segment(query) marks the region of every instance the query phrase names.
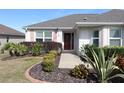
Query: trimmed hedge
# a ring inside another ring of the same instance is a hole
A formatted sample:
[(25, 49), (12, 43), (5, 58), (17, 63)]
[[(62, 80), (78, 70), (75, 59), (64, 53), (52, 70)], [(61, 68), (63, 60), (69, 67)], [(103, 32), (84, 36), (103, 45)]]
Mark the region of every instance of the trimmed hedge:
[[(85, 53), (91, 58), (92, 58), (90, 50), (91, 48), (94, 49), (95, 52), (98, 53), (98, 50), (102, 48), (104, 50), (105, 56), (106, 58), (111, 57), (114, 52), (116, 55), (119, 55), (124, 57), (124, 46), (121, 47), (117, 46), (113, 46), (99, 47), (95, 47), (91, 45), (85, 45), (84, 48), (81, 49), (82, 52), (84, 52), (85, 49)], [(83, 51), (83, 49), (84, 49), (84, 50)], [(83, 54), (84, 53), (82, 53), (82, 54)]]
[[(52, 50), (56, 50), (60, 55), (62, 51), (62, 44), (57, 42), (43, 42), (41, 43), (40, 43), (42, 48), (43, 48), (44, 51), (48, 53), (48, 52)], [(21, 44), (23, 44), (27, 46), (29, 50), (32, 50), (33, 46), (38, 42), (21, 42)]]
[[(118, 55), (124, 56), (124, 47), (115, 46), (117, 47), (113, 46), (115, 47), (110, 46), (108, 47), (102, 47), (102, 48), (105, 52), (106, 56), (111, 56), (114, 52), (117, 56)], [(99, 49), (101, 48), (96, 49), (98, 48), (93, 48), (97, 51)]]

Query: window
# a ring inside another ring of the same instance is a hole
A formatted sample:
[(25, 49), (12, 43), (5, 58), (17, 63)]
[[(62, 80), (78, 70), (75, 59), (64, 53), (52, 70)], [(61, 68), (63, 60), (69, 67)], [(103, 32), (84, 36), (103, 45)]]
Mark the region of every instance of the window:
[(38, 30), (40, 31), (36, 31), (36, 41), (38, 42), (42, 42), (46, 41), (47, 42), (52, 40), (52, 32), (50, 31), (42, 30)]
[(36, 42), (42, 43), (43, 41), (43, 39), (39, 38), (38, 39), (37, 37)]
[(97, 30), (93, 32), (93, 45), (98, 46), (99, 46), (99, 31)]
[(45, 36), (45, 40), (43, 40), (47, 42), (51, 41), (52, 37), (52, 32), (48, 31), (44, 32)]
[(51, 38), (52, 36), (51, 32), (49, 31), (45, 31), (47, 32), (43, 32), (45, 33), (45, 37)]
[(43, 38), (43, 31), (37, 31), (36, 33), (36, 37), (39, 38)]
[(9, 37), (7, 37), (7, 44), (9, 41)]
[(111, 28), (110, 31), (110, 45), (113, 46), (121, 46), (121, 28)]

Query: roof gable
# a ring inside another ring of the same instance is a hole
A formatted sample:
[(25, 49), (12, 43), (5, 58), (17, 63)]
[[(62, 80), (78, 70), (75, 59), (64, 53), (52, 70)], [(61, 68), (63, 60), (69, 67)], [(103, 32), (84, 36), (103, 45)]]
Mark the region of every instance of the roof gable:
[(13, 35), (20, 36), (24, 36), (24, 33), (22, 33), (14, 29), (4, 25), (0, 24), (0, 35)]
[(28, 25), (27, 28), (40, 27), (74, 27), (75, 23), (78, 22), (124, 22), (124, 11), (122, 10), (112, 10), (110, 11), (105, 13), (99, 14), (75, 14), (62, 17), (47, 21), (38, 23), (36, 24)]

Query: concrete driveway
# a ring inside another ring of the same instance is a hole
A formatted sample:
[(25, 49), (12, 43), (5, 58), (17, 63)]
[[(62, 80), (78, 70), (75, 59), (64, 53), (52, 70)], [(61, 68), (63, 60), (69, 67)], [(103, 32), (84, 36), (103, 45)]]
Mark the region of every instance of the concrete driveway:
[(74, 54), (70, 53), (62, 53), (61, 56), (59, 64), (59, 68), (74, 68), (76, 64), (77, 65), (84, 63), (80, 60), (80, 57)]

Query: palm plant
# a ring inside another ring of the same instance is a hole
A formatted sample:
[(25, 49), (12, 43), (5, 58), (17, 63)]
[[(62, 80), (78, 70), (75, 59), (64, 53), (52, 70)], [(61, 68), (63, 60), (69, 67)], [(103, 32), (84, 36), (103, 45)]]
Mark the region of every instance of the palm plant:
[(98, 53), (95, 52), (93, 48), (89, 48), (89, 50), (91, 54), (91, 55), (93, 58), (92, 60), (86, 53), (84, 48), (84, 56), (83, 56), (86, 61), (90, 63), (90, 64), (93, 68), (97, 74), (98, 82), (105, 82), (103, 83), (107, 82), (116, 77), (119, 77), (124, 78), (124, 74), (123, 73), (119, 74), (116, 74), (112, 75), (112, 73), (116, 70), (123, 72), (119, 67), (115, 65), (115, 63), (117, 59), (117, 57), (116, 57), (114, 52), (112, 56), (107, 58), (106, 60), (105, 55), (105, 54), (103, 50), (104, 49), (99, 48), (101, 49), (98, 49)]

